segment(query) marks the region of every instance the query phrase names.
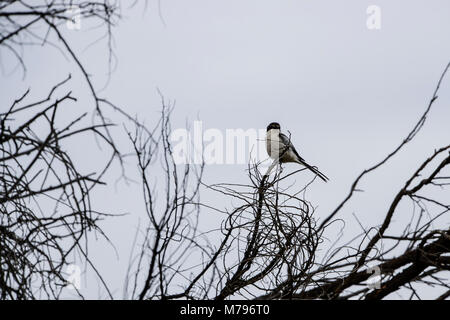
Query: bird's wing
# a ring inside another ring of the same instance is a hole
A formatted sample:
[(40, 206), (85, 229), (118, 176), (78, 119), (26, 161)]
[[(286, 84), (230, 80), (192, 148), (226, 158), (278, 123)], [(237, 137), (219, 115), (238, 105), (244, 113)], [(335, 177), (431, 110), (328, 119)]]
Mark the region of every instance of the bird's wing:
[(284, 134), (280, 132), (279, 135), (280, 142), (284, 145), (288, 147), (292, 147), (292, 142), (291, 144), (290, 138), (289, 138)]
[(282, 133), (280, 133), (279, 136), (280, 140), (283, 145), (283, 148), (286, 147), (291, 149), (294, 154), (298, 157), (298, 160), (304, 162), (304, 160), (298, 153), (292, 143), (289, 137)]
[(298, 153), (293, 145), (291, 141), (287, 136), (282, 133), (280, 133), (279, 137), (282, 144), (286, 147), (291, 149), (291, 151), (295, 154), (298, 159), (298, 162), (306, 167), (320, 177), (325, 182), (329, 179), (315, 167), (308, 164)]

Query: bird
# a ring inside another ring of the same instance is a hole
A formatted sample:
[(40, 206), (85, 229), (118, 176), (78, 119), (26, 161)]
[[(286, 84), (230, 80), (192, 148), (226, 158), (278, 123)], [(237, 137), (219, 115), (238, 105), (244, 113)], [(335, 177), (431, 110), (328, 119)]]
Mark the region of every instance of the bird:
[(280, 124), (276, 122), (272, 122), (267, 126), (266, 141), (266, 146), (267, 152), (272, 159), (279, 163), (284, 163), (293, 162), (298, 163), (304, 166), (315, 174), (326, 183), (330, 179), (322, 173), (314, 166), (309, 165), (298, 153), (292, 143), (290, 138), (288, 138), (285, 134), (281, 133), (280, 128)]

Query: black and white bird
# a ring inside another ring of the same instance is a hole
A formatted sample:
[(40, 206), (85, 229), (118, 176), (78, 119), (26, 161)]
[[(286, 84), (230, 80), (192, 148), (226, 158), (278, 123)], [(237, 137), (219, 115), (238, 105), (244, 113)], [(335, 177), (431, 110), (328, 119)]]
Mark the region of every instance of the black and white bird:
[(267, 129), (266, 138), (266, 148), (269, 155), (274, 160), (278, 163), (282, 163), (293, 162), (298, 163), (304, 166), (320, 177), (323, 181), (327, 182), (328, 178), (323, 174), (315, 167), (308, 164), (298, 153), (288, 137), (284, 134), (280, 132), (280, 127), (279, 123), (273, 122), (268, 125)]

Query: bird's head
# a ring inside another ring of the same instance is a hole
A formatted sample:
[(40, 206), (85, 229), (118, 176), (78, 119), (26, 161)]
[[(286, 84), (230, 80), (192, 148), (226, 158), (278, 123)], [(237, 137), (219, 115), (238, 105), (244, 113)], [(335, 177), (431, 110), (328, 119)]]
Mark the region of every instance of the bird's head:
[(280, 124), (276, 122), (274, 122), (270, 123), (267, 127), (267, 131), (274, 129), (280, 130)]

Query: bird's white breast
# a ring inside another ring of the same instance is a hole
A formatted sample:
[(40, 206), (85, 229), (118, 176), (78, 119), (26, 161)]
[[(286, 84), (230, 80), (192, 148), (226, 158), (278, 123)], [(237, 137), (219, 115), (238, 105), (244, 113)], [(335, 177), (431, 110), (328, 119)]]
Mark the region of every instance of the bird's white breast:
[(272, 129), (266, 132), (266, 146), (267, 152), (271, 158), (276, 159), (279, 157), (280, 153), (280, 137), (279, 139), (280, 130), (278, 129)]

